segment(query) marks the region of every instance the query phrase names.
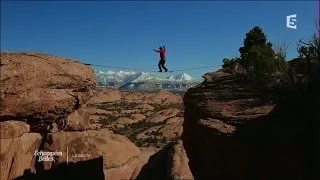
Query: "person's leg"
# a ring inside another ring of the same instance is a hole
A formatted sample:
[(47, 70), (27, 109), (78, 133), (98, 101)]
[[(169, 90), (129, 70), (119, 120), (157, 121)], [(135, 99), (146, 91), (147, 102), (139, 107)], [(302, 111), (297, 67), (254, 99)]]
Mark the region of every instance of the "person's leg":
[(162, 72), (161, 65), (161, 59), (158, 64), (159, 72)]
[(164, 66), (165, 64), (165, 60), (163, 60), (162, 63), (162, 67), (165, 71), (166, 72), (169, 70)]

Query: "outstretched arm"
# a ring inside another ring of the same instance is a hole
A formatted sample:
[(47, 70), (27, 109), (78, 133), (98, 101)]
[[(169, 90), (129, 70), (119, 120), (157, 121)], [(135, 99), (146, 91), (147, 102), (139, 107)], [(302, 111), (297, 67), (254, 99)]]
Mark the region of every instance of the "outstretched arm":
[(159, 53), (161, 51), (153, 49), (154, 51)]

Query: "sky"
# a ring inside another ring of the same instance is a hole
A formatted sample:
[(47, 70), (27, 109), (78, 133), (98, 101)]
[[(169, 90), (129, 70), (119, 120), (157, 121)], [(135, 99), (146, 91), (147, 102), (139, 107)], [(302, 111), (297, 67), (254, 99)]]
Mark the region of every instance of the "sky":
[[(1, 0), (1, 51), (25, 51), (40, 52), (78, 60), (85, 63), (119, 67), (125, 67), (157, 71), (159, 55), (152, 51), (165, 44), (167, 51), (167, 60), (166, 65), (169, 70), (176, 70), (210, 66), (222, 64), (222, 58), (240, 57), (238, 49), (242, 46), (246, 33), (255, 26), (260, 26), (266, 34), (268, 40), (272, 43), (285, 43), (289, 45), (288, 58), (293, 58), (297, 56), (296, 49), (296, 43), (301, 38), (307, 38), (316, 31), (315, 21), (318, 16), (318, 1), (263, 1), (259, 2), (249, 1), (204, 1), (200, 2), (192, 1), (179, 2), (175, 1), (97, 1), (91, 2), (87, 1), (63, 2), (55, 1), (43, 2), (35, 1), (29, 2)], [(188, 70), (184, 72), (196, 78), (200, 78), (204, 73), (217, 70), (221, 67), (210, 67), (212, 68)], [(286, 27), (286, 15), (297, 14), (297, 29), (290, 29)], [(111, 70), (120, 71), (128, 71), (124, 69), (96, 68), (103, 71)], [(162, 73), (167, 76), (171, 73)]]

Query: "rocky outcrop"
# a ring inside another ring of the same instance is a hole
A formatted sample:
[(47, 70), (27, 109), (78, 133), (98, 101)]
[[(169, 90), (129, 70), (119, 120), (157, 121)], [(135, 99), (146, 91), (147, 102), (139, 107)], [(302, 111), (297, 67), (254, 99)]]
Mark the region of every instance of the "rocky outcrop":
[(152, 180), (160, 180), (164, 179), (173, 180), (192, 180), (194, 179), (188, 165), (188, 158), (186, 155), (182, 142), (178, 141), (179, 142), (171, 143), (169, 144), (162, 149), (155, 153), (151, 155), (148, 161), (142, 168), (140, 173), (136, 179), (139, 180), (149, 179)]
[(181, 110), (174, 108), (170, 108), (172, 109), (164, 109), (166, 110), (159, 111), (155, 113), (149, 118), (145, 121), (149, 122), (153, 122), (157, 123), (158, 122), (162, 122), (168, 119), (169, 118), (175, 117), (179, 112)]
[(168, 91), (162, 90), (161, 90), (156, 93), (147, 93), (149, 94), (136, 92), (132, 93), (132, 92), (123, 93), (122, 98), (122, 100), (126, 100), (133, 101), (137, 103), (146, 104), (152, 104), (150, 105), (157, 104), (162, 104), (164, 105), (177, 103), (181, 103), (182, 99), (181, 96), (177, 96), (172, 93)]
[(90, 99), (88, 102), (88, 104), (104, 103), (109, 102), (113, 102), (121, 100), (121, 95), (119, 91), (112, 90), (109, 90), (105, 91), (101, 91), (97, 93), (91, 98)]
[(165, 105), (170, 104), (181, 103), (182, 99), (182, 97), (180, 96), (176, 96), (172, 93), (168, 91), (162, 90), (161, 90), (157, 93), (153, 94), (148, 97), (145, 97), (148, 99), (144, 99), (148, 101), (144, 101), (145, 103), (154, 104), (161, 104)]
[(35, 172), (35, 166), (36, 158), (33, 153), (40, 147), (41, 139), (41, 135), (36, 133), (29, 133), (29, 125), (23, 122), (14, 121), (10, 120), (12, 121), (0, 122), (1, 133), (0, 142), (0, 165), (1, 169), (0, 178), (2, 180), (12, 179), (23, 175), (25, 169), (30, 169), (30, 171)]
[(64, 126), (62, 119), (77, 109), (89, 99), (93, 92), (92, 90), (96, 85), (96, 80), (94, 72), (90, 67), (76, 61), (39, 53), (1, 53), (1, 105), (0, 120), (8, 120), (13, 117), (20, 120), (26, 119), (29, 124), (39, 125), (30, 127), (35, 128), (40, 132), (47, 128), (52, 122), (59, 121), (57, 124)]
[(157, 153), (160, 149), (158, 148), (150, 147), (146, 147), (144, 148), (140, 148), (141, 153), (138, 159), (139, 159), (139, 164), (137, 168), (133, 174), (131, 178), (133, 179), (137, 179), (137, 178), (140, 174), (141, 173), (141, 169), (145, 166), (147, 166), (148, 160), (149, 162), (150, 157)]
[(103, 157), (103, 166), (104, 172), (106, 179), (110, 179), (107, 177), (114, 177), (121, 176), (125, 179), (129, 179), (135, 169), (138, 165), (138, 157), (141, 153), (139, 149), (124, 136), (117, 135), (112, 133), (111, 131), (105, 130), (96, 131), (88, 130), (89, 131), (77, 132), (62, 132), (49, 134), (48, 133), (43, 145), (42, 151), (49, 152), (62, 152), (62, 155), (56, 157), (55, 161), (47, 162), (43, 163), (44, 170), (52, 169), (62, 163), (68, 162), (72, 163)]
[(68, 124), (74, 124), (73, 120), (80, 121), (76, 118), (72, 118), (72, 113), (78, 109), (84, 104), (91, 95), (96, 84), (96, 80), (93, 70), (89, 67), (81, 63), (55, 56), (38, 53), (1, 53), (1, 104), (0, 119), (1, 135), (0, 139), (1, 143), (1, 152), (0, 156), (1, 170), (1, 179), (13, 179), (24, 174), (25, 170), (36, 173), (36, 159), (35, 152), (38, 151), (43, 141), (42, 135), (48, 132), (56, 132), (62, 129)]
[(64, 128), (64, 130), (69, 131), (83, 131), (89, 128), (90, 124), (90, 115), (85, 108), (80, 108), (73, 112), (69, 115), (67, 116), (66, 121), (66, 125)]
[(154, 109), (154, 107), (148, 104), (144, 103), (142, 104), (140, 104), (135, 107), (137, 109), (148, 110), (153, 111)]
[(107, 179), (116, 180), (129, 179), (133, 179), (133, 178), (137, 172), (139, 173), (141, 169), (140, 166), (138, 158), (134, 158), (132, 159), (131, 159), (120, 167), (116, 167), (104, 170), (105, 178), (107, 180)]
[(91, 122), (90, 129), (108, 128), (117, 134), (123, 135), (127, 137), (139, 147), (155, 147), (160, 148), (173, 141), (179, 139), (182, 132), (183, 113), (182, 96), (169, 92), (164, 91), (143, 93), (141, 92), (121, 92), (117, 90), (105, 90), (96, 94), (100, 97), (103, 94), (114, 94), (118, 96), (117, 98), (109, 101), (97, 101), (92, 99), (98, 99), (94, 97), (88, 101), (86, 105), (89, 113)]
[(270, 92), (264, 92), (253, 89), (247, 86), (245, 80), (242, 75), (231, 74), (218, 72), (220, 74), (210, 73), (206, 74), (204, 83), (188, 90), (184, 97), (185, 113), (182, 137), (189, 161), (190, 168), (195, 179), (208, 179), (242, 180), (253, 179), (257, 180), (261, 179), (265, 180), (288, 179), (315, 179), (313, 175), (317, 172), (315, 168), (315, 164), (319, 165), (318, 160), (319, 140), (312, 132), (319, 132), (312, 128), (310, 115), (315, 112), (320, 112), (319, 105), (308, 106), (305, 102), (306, 97), (300, 99), (296, 96), (293, 101), (282, 101), (276, 105), (269, 98)]
[(164, 137), (169, 138), (167, 139), (174, 138), (181, 137), (181, 136), (183, 129), (182, 125), (183, 121), (183, 117), (176, 117), (168, 119), (168, 120), (165, 126), (163, 126), (160, 130), (159, 128), (159, 132), (163, 134)]
[[(182, 100), (181, 96), (165, 91), (150, 93), (122, 92), (115, 90), (99, 90), (95, 89), (96, 82), (94, 72), (89, 66), (73, 60), (39, 53), (1, 53), (1, 93), (0, 136), (1, 144), (0, 159), (1, 171), (0, 180), (15, 179), (108, 179), (114, 180), (127, 179), (135, 179), (141, 177), (141, 170), (145, 171), (144, 166), (150, 166), (148, 158), (160, 149), (144, 154), (136, 146), (153, 146), (159, 148), (178, 139), (181, 135), (183, 118), (181, 116), (182, 108), (181, 104)], [(161, 163), (155, 166), (163, 168), (159, 172), (166, 172), (156, 177), (158, 179), (167, 178), (178, 179), (189, 177), (181, 174), (185, 173), (190, 174), (186, 164), (187, 160), (181, 145), (167, 147), (161, 152), (165, 152), (163, 160), (156, 160)], [(143, 138), (139, 138), (140, 132), (146, 132)]]
[[(139, 162), (140, 150), (126, 137), (114, 134), (106, 129), (88, 130), (92, 127), (90, 123), (90, 112), (95, 111), (87, 107), (89, 98), (91, 103), (108, 102), (117, 100), (117, 91), (102, 93), (95, 90), (96, 81), (94, 72), (90, 67), (75, 61), (59, 57), (38, 53), (1, 53), (1, 105), (0, 124), (1, 130), (0, 137), (1, 145), (0, 152), (1, 180), (14, 179), (61, 179), (69, 177), (69, 179), (89, 177), (93, 179), (129, 179), (139, 172)], [(141, 116), (135, 115), (136, 120), (141, 120)], [(97, 111), (93, 113), (108, 113), (104, 111)]]
[(169, 171), (167, 179), (180, 180), (193, 180), (194, 178), (192, 174), (188, 164), (189, 160), (188, 158), (182, 142), (181, 140), (172, 146), (172, 147), (169, 152), (168, 160), (168, 164), (167, 164), (169, 168), (168, 169)]
[[(106, 177), (112, 179), (116, 179), (128, 177), (132, 179), (193, 179), (188, 164), (188, 159), (182, 146), (181, 142), (177, 144), (172, 144), (174, 142), (180, 138), (182, 132), (183, 114), (183, 109), (181, 96), (168, 92), (160, 91), (156, 93), (120, 92), (119, 93), (120, 97), (110, 101), (93, 101), (89, 100), (87, 104), (90, 112), (90, 117), (96, 124), (109, 129), (118, 134), (121, 134), (127, 137), (138, 146), (142, 149), (141, 153), (138, 157), (138, 165), (135, 157), (123, 165), (115, 168), (105, 170)], [(99, 94), (118, 94), (117, 90), (108, 90)], [(168, 143), (172, 145), (167, 146)]]
[(29, 125), (25, 122), (11, 120), (7, 120), (9, 121), (0, 122), (0, 130), (1, 128), (0, 134), (0, 138), (3, 139), (11, 139), (20, 137), (24, 134), (29, 132), (30, 130), (30, 125)]

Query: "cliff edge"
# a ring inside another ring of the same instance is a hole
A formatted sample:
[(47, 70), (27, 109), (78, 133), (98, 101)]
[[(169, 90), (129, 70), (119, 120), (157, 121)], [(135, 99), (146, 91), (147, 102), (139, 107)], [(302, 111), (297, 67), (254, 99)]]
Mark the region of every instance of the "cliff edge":
[(319, 165), (319, 120), (319, 97), (309, 94), (297, 94), (287, 91), (285, 97), (277, 93), (278, 101), (274, 100), (274, 93), (251, 88), (246, 81), (244, 75), (226, 73), (222, 71), (204, 74), (205, 81), (201, 84), (188, 90), (184, 97), (185, 112), (182, 137), (189, 161), (190, 168), (195, 179), (244, 180), (253, 179), (257, 180), (262, 179), (316, 179)]

